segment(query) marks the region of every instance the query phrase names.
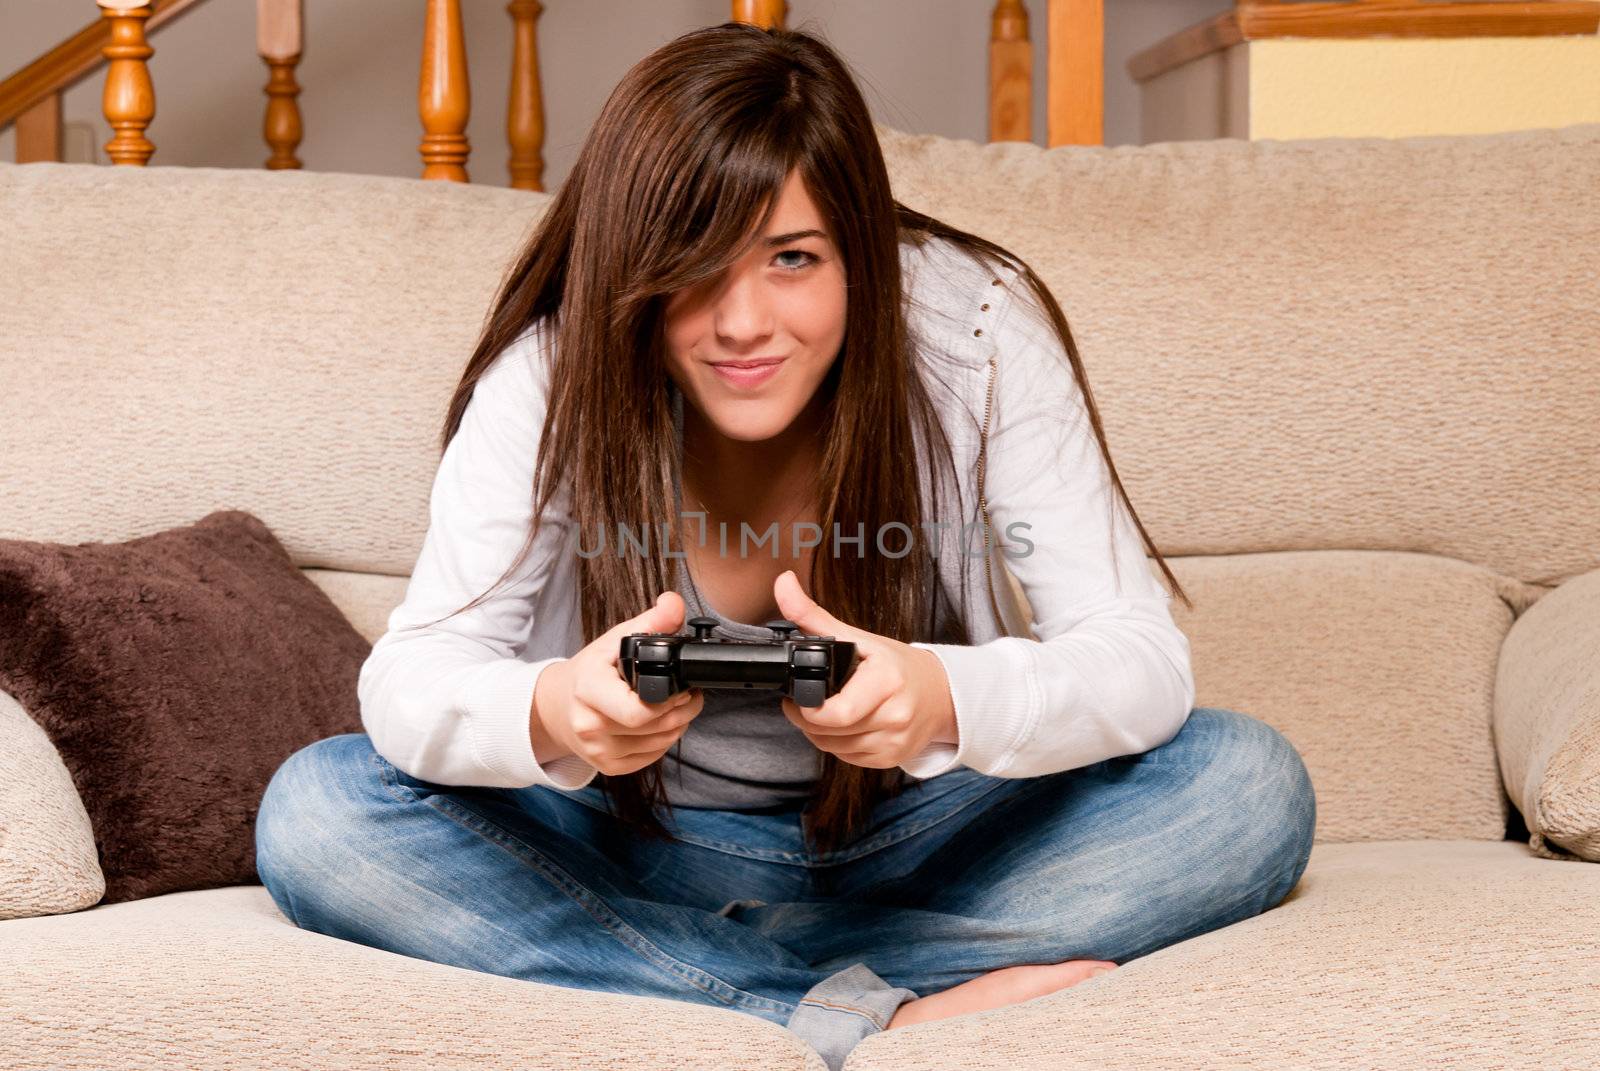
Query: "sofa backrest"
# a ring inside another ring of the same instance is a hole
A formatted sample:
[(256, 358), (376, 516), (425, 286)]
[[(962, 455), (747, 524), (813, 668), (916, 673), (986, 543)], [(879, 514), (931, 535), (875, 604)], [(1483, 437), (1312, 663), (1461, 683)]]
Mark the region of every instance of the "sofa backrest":
[(1051, 287), (1074, 329), (1120, 474), (1163, 554), (1194, 555), (1335, 548), (1380, 548), (1434, 553), (1473, 562), (1524, 581), (1549, 584), (1600, 565), (1600, 215), (1591, 207), (1600, 171), (1600, 123), (1487, 135), (1251, 142), (1233, 139), (1108, 148), (986, 144), (880, 130), (896, 191), (906, 204), (998, 242), (1023, 257)]
[(550, 197), (502, 188), (332, 173), (168, 167), (108, 167), (43, 163), (0, 166), (0, 423), (0, 451), (8, 473), (0, 489), (0, 536), (58, 540), (118, 540), (192, 521), (217, 508), (249, 509), (269, 525), (300, 565), (407, 575), (420, 547), (445, 404), (470, 352), (504, 267)]
[[(879, 129), (901, 201), (1002, 243), (1033, 265), (1062, 303), (1083, 353), (1121, 474), (1158, 544), (1171, 555), (1356, 547), (1425, 551), (1471, 561), (1524, 581), (1551, 582), (1600, 564), (1600, 305), (1600, 217), (1588, 206), (1600, 165), (1600, 124), (1479, 136), (1169, 143), (1141, 147), (1040, 149), (1028, 143), (979, 144)], [(550, 198), (504, 188), (332, 173), (0, 163), (0, 457), (0, 537), (125, 539), (231, 505), (257, 512), (305, 565), (404, 575), (420, 547), (443, 407), (508, 261)]]

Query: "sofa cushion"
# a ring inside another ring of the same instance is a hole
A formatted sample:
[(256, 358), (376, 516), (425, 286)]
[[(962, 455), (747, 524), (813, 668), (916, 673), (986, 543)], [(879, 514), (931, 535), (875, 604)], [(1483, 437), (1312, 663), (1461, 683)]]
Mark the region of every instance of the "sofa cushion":
[(72, 777), (93, 826), (108, 903), (180, 890), (255, 881), (253, 818), (267, 782), (286, 756), (320, 738), (361, 729), (355, 681), (371, 646), (301, 572), (265, 524), (247, 512), (221, 509), (195, 523), (120, 543), (57, 544), (0, 539), (0, 683), (49, 735)]
[(94, 841), (93, 828), (69, 773), (48, 737), (8, 692), (0, 691), (0, 810), (0, 919), (75, 911), (99, 902), (106, 888)]
[(1497, 676), (1494, 723), (1495, 740), (1508, 789), (1524, 816), (1533, 851), (1550, 858), (1600, 861), (1600, 573), (1599, 569), (1567, 581), (1532, 607), (1512, 627), (1503, 648)]
[(1497, 654), (1511, 624), (1518, 586), (1481, 567), (1446, 557), (1397, 551), (1324, 550), (1177, 558), (1169, 562), (1196, 606), (1170, 603), (1175, 621), (1190, 639), (1198, 704), (1245, 712), (1274, 726), (1298, 748), (1318, 796), (1318, 841), (1351, 841), (1423, 838), (1503, 840), (1509, 811), (1490, 731)]
[(5, 979), (4, 1002), (22, 1012), (0, 1031), (0, 1067), (75, 1069), (143, 1066), (314, 1071), (386, 1071), (402, 1067), (465, 1071), (602, 1068), (621, 1071), (824, 1071), (823, 1060), (798, 1037), (781, 1026), (742, 1012), (654, 998), (577, 990), (434, 963), (300, 929), (281, 914), (263, 887), (253, 886), (176, 893), (57, 917), (0, 921), (0, 977)]
[(1519, 842), (1407, 841), (1315, 845), (1302, 880), (1284, 902), (1260, 915), (1121, 964), (1116, 971), (1022, 1004), (873, 1035), (853, 1050), (844, 1071), (888, 1071), (959, 1066), (965, 1071), (1138, 1067), (1142, 1071), (1239, 1071), (1243, 1069), (1497, 1068), (1600, 1068), (1600, 1034), (1591, 1028), (1600, 999), (1600, 965), (1591, 936), (1600, 930), (1600, 870), (1538, 858)]
[(387, 631), (389, 615), (404, 599), (410, 577), (403, 575), (395, 576), (330, 569), (305, 568), (301, 571), (326, 594), (355, 629), (370, 643), (374, 643)]
[[(1065, 991), (1007, 1008), (874, 1035), (850, 1054), (846, 1071), (958, 1067), (978, 1071), (1138, 1066), (1145, 1071), (1234, 1071), (1239, 1068), (1501, 1067), (1600, 1067), (1600, 1037), (1583, 1029), (1600, 997), (1600, 968), (1586, 939), (1553, 940), (1545, 920), (1560, 919), (1563, 933), (1574, 938), (1600, 931), (1600, 870), (1539, 859), (1517, 842), (1395, 841), (1315, 846), (1302, 881), (1282, 904), (1252, 919), (1162, 949)], [(179, 893), (57, 917), (0, 922), (0, 969), (9, 999), (28, 1013), (0, 1037), (0, 1066), (124, 1067), (132, 1054), (159, 1052), (186, 1066), (360, 1070), (398, 1066), (505, 1068), (820, 1069), (822, 1065), (793, 1034), (753, 1016), (680, 1002), (569, 989), (432, 963), (295, 928), (259, 886)]]

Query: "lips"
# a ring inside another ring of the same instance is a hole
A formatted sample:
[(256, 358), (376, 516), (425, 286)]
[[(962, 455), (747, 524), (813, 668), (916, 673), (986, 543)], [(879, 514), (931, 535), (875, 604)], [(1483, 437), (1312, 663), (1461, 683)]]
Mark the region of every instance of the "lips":
[(773, 377), (786, 358), (780, 357), (712, 363), (712, 368), (725, 383), (740, 388), (748, 388), (756, 386)]
[(724, 368), (737, 368), (741, 369), (762, 367), (773, 364), (781, 363), (785, 358), (781, 357), (767, 357), (756, 359), (712, 362), (715, 367)]

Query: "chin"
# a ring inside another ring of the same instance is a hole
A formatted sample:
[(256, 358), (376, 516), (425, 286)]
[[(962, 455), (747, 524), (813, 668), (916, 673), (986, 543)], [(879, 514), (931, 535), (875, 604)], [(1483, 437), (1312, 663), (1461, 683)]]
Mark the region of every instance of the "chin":
[(715, 401), (704, 408), (707, 421), (715, 427), (719, 433), (730, 439), (747, 442), (760, 442), (776, 437), (788, 429), (803, 407), (787, 399), (742, 399)]

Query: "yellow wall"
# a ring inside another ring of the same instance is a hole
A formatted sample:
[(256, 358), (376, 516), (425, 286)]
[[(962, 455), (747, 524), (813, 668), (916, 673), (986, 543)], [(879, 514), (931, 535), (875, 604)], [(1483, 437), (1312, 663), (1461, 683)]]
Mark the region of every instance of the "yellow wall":
[(1259, 40), (1248, 43), (1250, 138), (1260, 139), (1484, 133), (1600, 121), (1600, 36), (1415, 39), (1389, 38), (1348, 40), (1302, 39)]

